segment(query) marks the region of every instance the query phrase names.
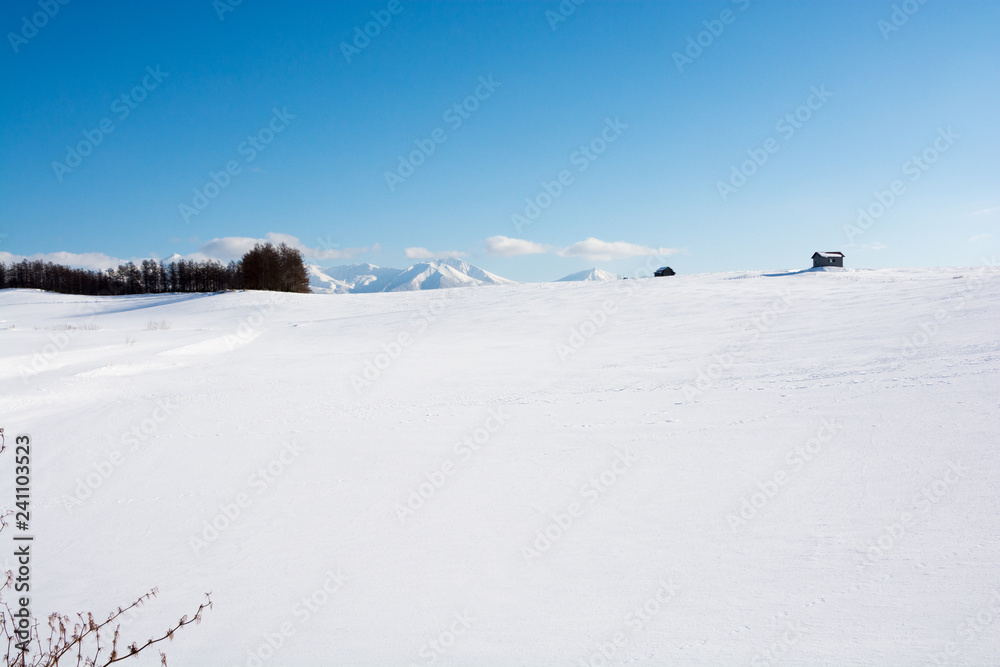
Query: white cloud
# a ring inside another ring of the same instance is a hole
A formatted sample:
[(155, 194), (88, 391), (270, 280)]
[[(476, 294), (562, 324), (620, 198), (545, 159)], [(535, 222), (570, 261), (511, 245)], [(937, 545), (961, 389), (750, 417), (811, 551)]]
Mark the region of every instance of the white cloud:
[(993, 234), (989, 233), (985, 233), (974, 236), (969, 239), (969, 242), (977, 243), (978, 242), (986, 241), (992, 238)]
[(548, 252), (547, 247), (537, 243), (521, 239), (517, 239), (499, 235), (486, 238), (485, 246), (488, 254), (506, 257), (534, 254), (540, 254)]
[(972, 212), (971, 216), (972, 215), (977, 216), (983, 215), (987, 215), (995, 212), (1000, 211), (1000, 206), (996, 207), (983, 209)]
[(296, 248), (303, 251), (306, 247), (298, 237), (287, 234), (272, 232), (268, 232), (265, 236), (267, 241), (276, 246), (284, 243), (291, 247)]
[(239, 260), (246, 252), (250, 250), (259, 242), (264, 242), (264, 240), (246, 237), (224, 237), (213, 239), (202, 245), (197, 253), (193, 253), (190, 259), (217, 259), (224, 262), (232, 260)]
[(431, 260), (436, 259), (457, 258), (464, 257), (466, 253), (458, 251), (433, 252), (424, 247), (409, 247), (405, 249), (405, 256), (410, 259)]
[(332, 248), (307, 248), (302, 250), (304, 258), (309, 259), (321, 260), (336, 259), (353, 259), (356, 255), (370, 251), (375, 251), (379, 250), (378, 243), (371, 247), (347, 248), (342, 249)]
[(37, 253), (26, 256), (0, 251), (0, 262), (9, 264), (19, 262), (25, 259), (32, 261), (42, 261), (69, 266), (75, 268), (81, 268), (95, 270), (102, 270), (116, 267), (127, 262), (126, 260), (109, 256), (103, 253), (73, 253), (64, 251), (47, 253)]
[(262, 239), (246, 237), (225, 237), (214, 239), (202, 245), (198, 252), (187, 256), (191, 259), (217, 259), (224, 262), (238, 260), (256, 244), (269, 242), (275, 245), (285, 243), (290, 247), (298, 249), (306, 260), (351, 259), (359, 254), (380, 249), (379, 243), (369, 247), (345, 248), (335, 248), (322, 239), (316, 239), (323, 247), (311, 247), (306, 245), (297, 237), (286, 234), (271, 232)]
[(665, 256), (677, 253), (678, 249), (670, 248), (654, 248), (622, 241), (608, 242), (592, 237), (571, 245), (558, 251), (557, 254), (564, 257), (580, 257), (602, 261), (607, 261), (642, 256)]
[(572, 244), (564, 248), (557, 248), (522, 239), (512, 238), (498, 235), (486, 238), (485, 247), (487, 254), (508, 257), (535, 254), (554, 254), (564, 257), (579, 257), (602, 261), (648, 256), (665, 256), (677, 253), (677, 248), (655, 248), (622, 241), (608, 242), (592, 237)]
[[(318, 248), (306, 246), (295, 236), (271, 232), (264, 238), (240, 237), (222, 237), (213, 239), (201, 245), (198, 251), (184, 255), (174, 254), (165, 260), (172, 261), (181, 259), (198, 261), (215, 260), (226, 263), (232, 260), (238, 260), (258, 243), (270, 242), (277, 245), (283, 242), (301, 252), (306, 261), (314, 261), (332, 259), (350, 259), (359, 254), (380, 249), (379, 243), (369, 247), (351, 248), (332, 248), (321, 239), (316, 239), (320, 244), (328, 247)], [(64, 252), (38, 253), (26, 256), (0, 251), (0, 263), (15, 263), (25, 259), (46, 261), (77, 268), (100, 270), (116, 267), (129, 261), (137, 264), (146, 258), (132, 258), (128, 260), (107, 255), (103, 253), (80, 253)]]

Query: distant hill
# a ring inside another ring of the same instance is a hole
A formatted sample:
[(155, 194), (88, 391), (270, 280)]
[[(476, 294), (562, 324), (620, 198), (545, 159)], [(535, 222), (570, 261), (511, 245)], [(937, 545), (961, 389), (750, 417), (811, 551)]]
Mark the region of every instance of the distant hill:
[(571, 274), (562, 278), (556, 282), (575, 281), (610, 281), (622, 279), (622, 276), (596, 268), (590, 269)]
[(512, 284), (517, 282), (493, 274), (459, 259), (445, 259), (418, 263), (405, 269), (385, 268), (366, 263), (328, 268), (309, 264), (310, 286), (314, 293), (363, 293), (409, 291), (461, 287)]

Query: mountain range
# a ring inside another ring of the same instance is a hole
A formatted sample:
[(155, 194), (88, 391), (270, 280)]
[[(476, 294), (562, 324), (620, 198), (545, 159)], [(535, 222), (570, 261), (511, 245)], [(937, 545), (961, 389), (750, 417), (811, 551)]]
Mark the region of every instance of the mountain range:
[(515, 284), (516, 282), (496, 275), (457, 259), (443, 259), (417, 263), (405, 269), (385, 268), (366, 263), (328, 268), (311, 265), (307, 266), (310, 276), (310, 286), (314, 293), (362, 293), (408, 291), (473, 286)]
[[(315, 265), (307, 265), (311, 288), (314, 293), (363, 293), (409, 291), (459, 287), (468, 287), (492, 285), (511, 285), (517, 282), (496, 275), (459, 259), (442, 259), (421, 262), (404, 269), (380, 267), (367, 263), (326, 268)], [(616, 280), (621, 276), (593, 268), (564, 277), (559, 281), (593, 281)]]

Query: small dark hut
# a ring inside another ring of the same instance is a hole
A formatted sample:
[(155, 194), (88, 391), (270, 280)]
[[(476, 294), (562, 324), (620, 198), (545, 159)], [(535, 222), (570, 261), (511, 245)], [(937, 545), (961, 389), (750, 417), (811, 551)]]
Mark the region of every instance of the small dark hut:
[(844, 254), (840, 252), (815, 252), (812, 257), (814, 268), (834, 266), (835, 267), (843, 267)]

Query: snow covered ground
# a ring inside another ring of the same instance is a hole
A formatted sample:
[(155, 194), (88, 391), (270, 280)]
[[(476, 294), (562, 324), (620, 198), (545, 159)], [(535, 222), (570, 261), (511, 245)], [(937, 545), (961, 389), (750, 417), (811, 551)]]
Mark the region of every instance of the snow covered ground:
[[(7, 439), (24, 432), (33, 438), (34, 613), (109, 611), (157, 585), (161, 594), (125, 623), (125, 638), (142, 640), (195, 609), (208, 590), (216, 606), (164, 647), (173, 665), (837, 665), (1000, 664), (1000, 338), (1000, 273), (994, 268), (774, 273), (751, 272), (605, 282), (551, 283), (357, 295), (283, 295), (259, 292), (96, 298), (14, 290), (0, 291), (0, 412)], [(0, 498), (7, 508), (14, 498), (11, 450), (0, 468)], [(155, 653), (129, 664), (159, 664)]]

